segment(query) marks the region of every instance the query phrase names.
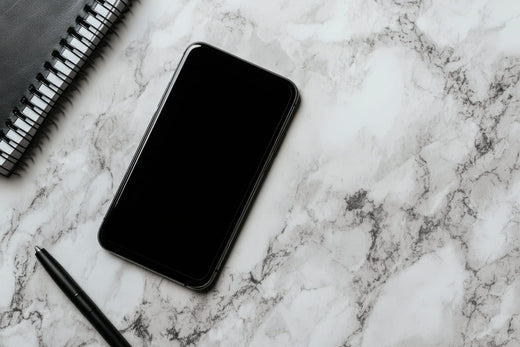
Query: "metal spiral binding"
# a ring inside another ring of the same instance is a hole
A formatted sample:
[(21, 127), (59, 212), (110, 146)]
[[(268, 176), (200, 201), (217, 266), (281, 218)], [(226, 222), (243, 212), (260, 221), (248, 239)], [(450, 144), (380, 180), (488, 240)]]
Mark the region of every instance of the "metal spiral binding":
[(18, 106), (14, 108), (0, 133), (0, 174), (7, 176), (12, 173), (31, 140), (59, 98), (72, 83), (76, 76), (83, 73), (81, 69), (83, 65), (92, 66), (91, 55), (107, 33), (113, 30), (113, 26), (130, 7), (129, 0), (93, 0), (83, 8), (83, 14), (77, 17), (75, 25), (69, 27), (65, 37), (60, 40), (58, 49), (51, 52), (50, 60), (43, 62), (43, 71), (36, 76), (34, 83), (29, 86), (27, 95), (22, 97)]

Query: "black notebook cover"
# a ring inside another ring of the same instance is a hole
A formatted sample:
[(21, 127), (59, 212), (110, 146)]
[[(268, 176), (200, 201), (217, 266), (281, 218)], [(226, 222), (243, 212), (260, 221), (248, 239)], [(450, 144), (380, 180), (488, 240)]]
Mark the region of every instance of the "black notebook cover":
[[(107, 1), (79, 0), (1, 0), (0, 5), (0, 128), (0, 173), (7, 176), (15, 169), (27, 146), (31, 143), (36, 132), (55, 103), (71, 83), (82, 66), (102, 40), (114, 21), (120, 18), (128, 6), (128, 1), (113, 0)], [(53, 70), (55, 75), (51, 77), (65, 80), (53, 85), (49, 75)], [(63, 51), (66, 44), (71, 44), (67, 52), (71, 58), (67, 59)], [(57, 59), (62, 59), (61, 65), (53, 65)], [(59, 52), (59, 56), (53, 56), (53, 52)], [(40, 97), (31, 101), (35, 95)]]

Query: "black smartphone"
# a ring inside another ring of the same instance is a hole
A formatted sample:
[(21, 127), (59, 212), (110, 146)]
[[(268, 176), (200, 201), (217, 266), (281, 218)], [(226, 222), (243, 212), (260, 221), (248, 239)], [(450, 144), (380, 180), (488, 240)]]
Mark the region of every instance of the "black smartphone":
[(299, 101), (298, 89), (290, 80), (205, 43), (193, 43), (186, 50), (110, 206), (100, 227), (98, 238), (102, 247), (123, 258), (192, 289), (207, 290), (214, 282), (278, 148)]

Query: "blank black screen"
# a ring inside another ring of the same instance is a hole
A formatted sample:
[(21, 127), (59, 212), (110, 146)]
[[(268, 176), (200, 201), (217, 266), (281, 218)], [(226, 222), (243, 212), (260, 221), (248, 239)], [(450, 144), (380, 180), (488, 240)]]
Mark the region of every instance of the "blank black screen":
[(290, 111), (296, 98), (295, 87), (287, 80), (206, 44), (194, 44), (186, 51), (163, 107), (152, 126), (142, 151), (138, 152), (100, 229), (99, 239), (103, 246), (131, 260), (183, 283), (191, 284), (204, 283), (212, 273), (230, 239), (256, 183), (262, 177), (261, 172)]

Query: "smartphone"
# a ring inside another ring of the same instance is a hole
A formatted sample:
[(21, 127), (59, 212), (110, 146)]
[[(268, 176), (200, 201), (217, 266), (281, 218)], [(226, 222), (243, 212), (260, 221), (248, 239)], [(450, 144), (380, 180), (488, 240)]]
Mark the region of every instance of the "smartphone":
[(285, 78), (206, 43), (196, 42), (187, 48), (109, 208), (99, 229), (98, 240), (103, 248), (125, 259), (194, 290), (206, 290), (213, 285), (252, 204), (254, 198), (281, 142), (299, 101), (299, 94), (295, 84)]

